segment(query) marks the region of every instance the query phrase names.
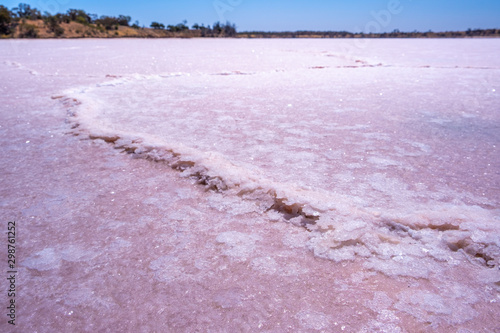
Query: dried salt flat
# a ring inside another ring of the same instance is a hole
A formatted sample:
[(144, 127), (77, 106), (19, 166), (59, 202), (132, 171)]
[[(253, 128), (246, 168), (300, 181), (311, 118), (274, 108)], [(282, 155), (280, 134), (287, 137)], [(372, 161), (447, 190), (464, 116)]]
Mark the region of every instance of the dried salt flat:
[[(2, 70), (22, 83), (34, 77), (50, 87), (36, 88), (43, 97), (53, 96), (51, 114), (67, 111), (74, 138), (63, 137), (55, 150), (84, 144), (86, 157), (95, 149), (98, 157), (92, 160), (110, 180), (101, 179), (97, 170), (87, 178), (97, 179), (98, 197), (87, 187), (84, 200), (93, 197), (100, 210), (94, 222), (109, 238), (98, 248), (110, 258), (99, 260), (94, 251), (85, 251), (86, 237), (56, 245), (36, 245), (22, 264), (28, 277), (27, 284), (44, 285), (40, 274), (52, 274), (62, 283), (67, 264), (95, 265), (107, 272), (114, 272), (129, 296), (119, 296), (115, 288), (100, 296), (89, 284), (100, 275), (96, 272), (76, 278), (87, 283), (80, 293), (70, 287), (58, 297), (70, 300), (81, 294), (88, 298), (75, 306), (84, 314), (86, 302), (107, 313), (124, 314), (130, 302), (155, 304), (130, 321), (138, 328), (153, 330), (168, 327), (179, 331), (234, 329), (242, 331), (359, 331), (408, 332), (419, 330), (498, 329), (491, 313), (498, 313), (500, 243), (499, 204), (499, 98), (498, 93), (500, 62), (493, 56), (500, 46), (496, 40), (456, 40), (370, 41), (362, 49), (343, 41), (255, 41), (251, 40), (123, 41), (71, 41), (86, 48), (80, 54), (57, 41), (17, 44), (5, 57)], [(45, 202), (27, 209), (26, 214), (55, 215), (59, 224), (69, 218)], [(34, 61), (23, 52), (29, 51), (57, 59), (65, 59), (65, 63)], [(81, 180), (86, 169), (74, 163), (75, 175), (67, 184)], [(164, 320), (145, 323), (145, 316), (155, 310)], [(142, 257), (134, 253), (143, 241), (148, 242), (148, 254)], [(147, 280), (144, 296), (132, 281)], [(97, 320), (95, 328), (109, 327), (110, 320)], [(122, 263), (135, 259), (135, 272)], [(117, 184), (122, 184), (128, 191), (116, 191)], [(84, 216), (75, 202), (76, 216)], [(67, 231), (83, 229), (75, 223)], [(125, 57), (123, 50), (138, 49)]]

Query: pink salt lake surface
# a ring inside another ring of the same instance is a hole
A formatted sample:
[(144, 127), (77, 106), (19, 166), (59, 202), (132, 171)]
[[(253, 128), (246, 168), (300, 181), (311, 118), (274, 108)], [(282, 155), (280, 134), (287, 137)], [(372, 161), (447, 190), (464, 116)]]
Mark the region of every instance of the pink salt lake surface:
[[(7, 323), (8, 316), (2, 315), (0, 331), (7, 332), (500, 332), (500, 57), (500, 39), (423, 40), (84, 40), (0, 41), (1, 218), (6, 232), (7, 221), (17, 221), (16, 329)], [(1, 279), (3, 309), (7, 306), (7, 279)]]

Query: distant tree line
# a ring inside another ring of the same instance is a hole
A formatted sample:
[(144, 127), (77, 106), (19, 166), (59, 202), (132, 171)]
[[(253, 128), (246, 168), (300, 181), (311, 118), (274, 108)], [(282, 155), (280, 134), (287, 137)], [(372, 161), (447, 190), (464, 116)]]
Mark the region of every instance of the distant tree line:
[(236, 36), (237, 33), (235, 25), (228, 22), (222, 24), (219, 22), (217, 22), (213, 24), (212, 28), (211, 29), (209, 25), (205, 28), (202, 24), (202, 26), (193, 26), (194, 29), (201, 30), (201, 33), (202, 37), (209, 37), (226, 36), (231, 37)]
[(267, 32), (259, 31), (241, 32), (237, 34), (238, 37), (247, 38), (453, 38), (476, 37), (500, 37), (500, 29), (470, 29), (463, 31), (431, 32), (433, 31), (421, 32), (416, 31), (410, 32), (401, 32), (396, 29), (392, 32), (382, 33), (355, 33), (344, 31), (306, 31), (284, 32)]
[(12, 34), (15, 28), (19, 25), (21, 33), (21, 37), (37, 37), (37, 30), (36, 26), (27, 23), (26, 20), (43, 20), (46, 27), (53, 32), (55, 36), (59, 36), (63, 34), (65, 30), (61, 27), (61, 23), (66, 23), (75, 22), (86, 25), (96, 25), (97, 28), (109, 30), (113, 29), (117, 30), (119, 26), (129, 26), (131, 20), (130, 16), (119, 15), (118, 17), (106, 16), (100, 16), (87, 13), (83, 10), (75, 9), (70, 9), (65, 13), (58, 13), (54, 15), (47, 12), (41, 13), (38, 9), (34, 8), (27, 4), (22, 3), (11, 10), (0, 4), (0, 34), (7, 35)]
[[(41, 13), (38, 9), (34, 8), (27, 4), (21, 3), (18, 6), (10, 10), (6, 7), (0, 4), (0, 35), (12, 35), (17, 27), (19, 27), (20, 37), (27, 37), (34, 38), (38, 36), (38, 27), (25, 21), (29, 20), (34, 21), (39, 20), (43, 20), (44, 24), (50, 32), (57, 36), (63, 35), (65, 31), (61, 24), (64, 23), (76, 22), (87, 26), (91, 26), (101, 31), (118, 30), (119, 26), (129, 26), (136, 29), (141, 29), (138, 21), (131, 25), (131, 16), (120, 15), (116, 17), (103, 15), (99, 17), (98, 15), (88, 13), (80, 9), (70, 9), (65, 13), (58, 13), (53, 15), (47, 12)], [(231, 37), (236, 36), (236, 29), (235, 25), (228, 22), (224, 24), (216, 22), (213, 27), (195, 24), (191, 30), (199, 30), (202, 37)], [(181, 32), (190, 30), (187, 24), (187, 20), (175, 25), (166, 25), (158, 22), (152, 22), (150, 27), (157, 30), (164, 30), (172, 32)]]
[[(191, 30), (199, 30), (201, 33), (201, 37), (234, 37), (237, 33), (235, 25), (228, 22), (225, 23), (215, 22), (211, 28), (209, 24), (206, 28), (204, 24), (200, 25), (196, 23), (192, 26)], [(165, 29), (172, 32), (180, 32), (190, 30), (187, 25), (187, 21), (183, 21), (182, 23), (175, 25), (169, 25), (165, 28), (164, 24), (156, 22), (151, 22), (151, 28), (161, 30)]]
[[(444, 38), (483, 37), (500, 37), (500, 29), (469, 29), (465, 31), (431, 32), (433, 31), (421, 32), (416, 31), (410, 32), (402, 32), (397, 29), (391, 32), (383, 33), (355, 33), (344, 31), (306, 31), (284, 32), (270, 32), (254, 31), (237, 33), (235, 25), (228, 22), (224, 23), (216, 22), (211, 26), (194, 24), (190, 29), (186, 21), (175, 25), (168, 25), (158, 22), (152, 22), (150, 26), (153, 30), (161, 33), (147, 33), (153, 37), (184, 36), (187, 31), (192, 36), (211, 37), (273, 38)], [(92, 33), (113, 31), (116, 36), (120, 26), (130, 27), (134, 29), (145, 29), (140, 27), (138, 21), (131, 25), (131, 16), (120, 15), (116, 17), (111, 16), (91, 14), (79, 9), (70, 9), (65, 13), (58, 13), (53, 15), (47, 12), (43, 13), (27, 4), (21, 3), (17, 7), (10, 9), (0, 4), (0, 36), (13, 36), (17, 28), (17, 37), (37, 38), (39, 33), (38, 28), (32, 21), (42, 20), (46, 29), (56, 37), (64, 35), (65, 31), (61, 24), (75, 22), (87, 26)]]

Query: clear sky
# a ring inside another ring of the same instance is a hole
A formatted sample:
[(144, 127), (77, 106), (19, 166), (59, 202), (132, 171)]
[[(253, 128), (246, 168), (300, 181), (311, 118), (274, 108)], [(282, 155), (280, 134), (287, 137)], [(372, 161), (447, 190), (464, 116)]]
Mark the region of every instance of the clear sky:
[(396, 29), (403, 31), (431, 31), (465, 30), (469, 28), (500, 28), (500, 0), (353, 0), (349, 1), (329, 0), (175, 0), (56, 0), (13, 1), (0, 0), (0, 4), (10, 8), (17, 6), (19, 2), (24, 2), (42, 11), (57, 12), (65, 12), (71, 8), (84, 10), (89, 13), (114, 16), (121, 14), (131, 16), (133, 21), (138, 20), (141, 26), (149, 26), (152, 21), (168, 24), (177, 24), (187, 19), (189, 27), (195, 23), (212, 25), (216, 21), (229, 21), (236, 24), (238, 31), (258, 30), (263, 31), (330, 30), (336, 31), (365, 32), (392, 31)]

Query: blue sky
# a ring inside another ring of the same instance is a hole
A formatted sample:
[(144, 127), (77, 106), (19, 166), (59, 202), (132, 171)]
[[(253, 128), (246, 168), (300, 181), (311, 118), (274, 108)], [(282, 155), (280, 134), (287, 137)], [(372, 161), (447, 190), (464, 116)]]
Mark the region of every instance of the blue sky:
[[(500, 28), (500, 0), (353, 0), (349, 1), (327, 0), (190, 0), (112, 0), (36, 0), (34, 1), (21, 1), (43, 11), (56, 12), (66, 12), (69, 8), (82, 9), (89, 13), (116, 16), (120, 14), (131, 16), (133, 21), (138, 20), (141, 25), (149, 26), (152, 21), (168, 24), (176, 24), (186, 20), (190, 26), (195, 23), (212, 24), (216, 21), (230, 21), (236, 24), (238, 31), (260, 30), (267, 31), (326, 30), (360, 32), (371, 32), (399, 30), (404, 31), (428, 31), (465, 30), (469, 28)], [(1, 4), (10, 8), (17, 6), (20, 1), (6, 1), (0, 0)]]

